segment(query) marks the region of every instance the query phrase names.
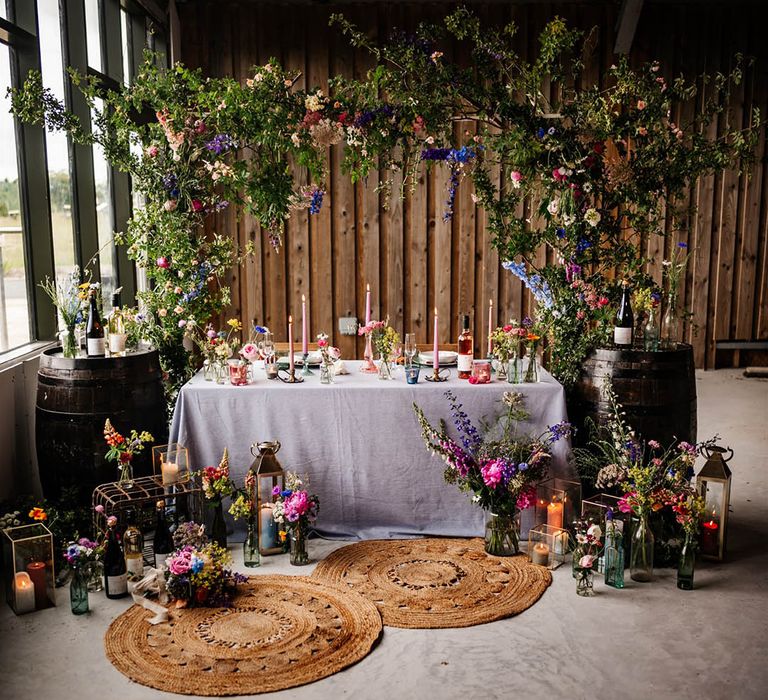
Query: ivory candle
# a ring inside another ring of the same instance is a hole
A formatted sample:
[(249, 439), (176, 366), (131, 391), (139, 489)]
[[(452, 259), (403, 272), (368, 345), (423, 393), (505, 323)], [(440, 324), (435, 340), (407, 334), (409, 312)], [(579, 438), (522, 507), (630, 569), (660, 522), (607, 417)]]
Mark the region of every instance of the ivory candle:
[(535, 544), (532, 550), (531, 555), (532, 563), (544, 566), (548, 566), (548, 561), (550, 549), (547, 544), (540, 542)]
[(289, 315), (288, 320), (288, 332), (289, 354), (289, 364), (290, 372), (294, 373), (295, 369), (294, 352), (293, 338), (292, 321), (292, 316)]
[(554, 554), (559, 555), (564, 555), (568, 553), (569, 545), (569, 537), (567, 531), (562, 531), (562, 532), (555, 534), (553, 544)]
[(22, 614), (35, 610), (35, 586), (27, 572), (19, 572), (15, 574), (14, 582), (15, 596), (15, 613)]
[(547, 525), (561, 529), (562, 529), (563, 523), (563, 502), (550, 502), (547, 507)]
[(366, 326), (371, 320), (371, 297), (370, 284), (366, 284), (366, 303), (365, 320)]
[(489, 299), (488, 329), (488, 355), (490, 356), (492, 352), (492, 340), (491, 338), (493, 330), (493, 303), (492, 299)]
[(433, 352), (433, 366), (435, 370), (439, 370), (439, 360), (438, 337), (438, 314), (436, 306), (434, 309), (434, 329)]
[(180, 471), (178, 463), (161, 461), (161, 467), (162, 481), (163, 485), (170, 485), (179, 483)]
[(308, 339), (309, 335), (308, 330), (308, 321), (306, 311), (306, 299), (304, 294), (302, 294), (302, 353), (306, 355), (308, 352)]

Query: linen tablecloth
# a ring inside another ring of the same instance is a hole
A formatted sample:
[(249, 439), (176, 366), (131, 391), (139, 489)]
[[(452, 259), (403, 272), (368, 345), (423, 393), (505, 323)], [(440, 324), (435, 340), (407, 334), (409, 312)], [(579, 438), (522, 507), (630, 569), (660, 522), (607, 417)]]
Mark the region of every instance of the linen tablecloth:
[[(205, 380), (200, 372), (183, 387), (177, 400), (170, 439), (188, 447), (192, 469), (218, 464), (225, 446), (229, 449), (231, 475), (240, 486), (252, 460), (251, 443), (277, 439), (283, 445), (277, 456), (285, 470), (309, 476), (310, 490), (320, 497), (320, 514), (315, 528), (320, 534), (368, 539), (421, 535), (478, 536), (483, 534), (485, 514), (465, 495), (443, 481), (443, 461), (426, 450), (412, 406), (415, 401), (434, 425), (443, 417), (451, 427), (449, 405), (443, 393), (450, 388), (478, 429), (482, 420), (493, 421), (503, 412), (502, 394), (510, 389), (524, 394), (530, 420), (520, 426), (522, 432), (538, 433), (567, 418), (564, 389), (547, 371), (540, 371), (540, 383), (513, 385), (498, 381), (476, 386), (457, 378), (453, 367), (449, 381), (434, 384), (423, 381), (424, 371), (417, 385), (408, 385), (400, 367), (390, 382), (359, 372), (360, 362), (345, 361), (350, 374), (336, 377), (334, 385), (321, 385), (318, 370), (301, 384), (288, 385), (278, 380), (267, 380), (262, 369), (254, 368), (255, 381), (247, 386), (221, 385)], [(574, 477), (568, 461), (570, 443), (564, 439), (554, 444), (551, 476)]]

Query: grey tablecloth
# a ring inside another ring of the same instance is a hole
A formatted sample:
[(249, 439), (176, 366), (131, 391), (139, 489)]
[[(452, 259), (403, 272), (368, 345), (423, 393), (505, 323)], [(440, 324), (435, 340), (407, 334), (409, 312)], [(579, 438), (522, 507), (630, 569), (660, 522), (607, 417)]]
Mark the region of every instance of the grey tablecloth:
[[(453, 376), (448, 382), (433, 385), (422, 380), (416, 385), (406, 384), (402, 368), (396, 370), (392, 382), (358, 372), (360, 362), (345, 362), (351, 374), (338, 377), (332, 386), (321, 385), (317, 371), (302, 384), (290, 385), (267, 380), (262, 369), (255, 368), (256, 381), (248, 386), (217, 385), (196, 374), (182, 389), (177, 402), (170, 438), (189, 447), (192, 468), (218, 464), (225, 446), (229, 448), (231, 473), (239, 484), (252, 461), (249, 446), (256, 441), (279, 440), (283, 445), (278, 457), (284, 469), (308, 475), (321, 504), (317, 530), (326, 535), (379, 538), (417, 535), (477, 536), (482, 534), (486, 516), (465, 495), (443, 481), (443, 461), (426, 451), (412, 406), (414, 400), (435, 425), (442, 416), (450, 424), (449, 405), (443, 394), (451, 388), (476, 426), (501, 414), (502, 392), (513, 389), (524, 394), (531, 421), (521, 428), (534, 433), (567, 418), (563, 387), (543, 370), (539, 384), (512, 385), (497, 381), (484, 385), (472, 385)], [(551, 475), (573, 477), (567, 458), (570, 445), (561, 440), (554, 448)]]

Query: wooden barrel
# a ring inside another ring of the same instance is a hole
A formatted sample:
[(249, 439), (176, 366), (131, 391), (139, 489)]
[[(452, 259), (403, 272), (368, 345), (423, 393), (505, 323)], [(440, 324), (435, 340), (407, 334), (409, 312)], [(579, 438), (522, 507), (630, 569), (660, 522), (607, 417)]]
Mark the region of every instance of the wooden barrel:
[[(90, 504), (91, 493), (97, 484), (118, 480), (117, 464), (104, 460), (107, 449), (103, 434), (105, 420), (109, 418), (120, 433), (128, 437), (132, 429), (150, 431), (157, 445), (166, 442), (168, 432), (161, 370), (157, 351), (141, 351), (121, 357), (68, 359), (63, 357), (60, 348), (51, 348), (41, 355), (39, 364), (36, 407), (36, 447), (41, 482), (46, 499), (57, 499), (64, 488), (76, 487), (83, 505)], [(151, 445), (134, 459), (134, 476), (151, 475)]]
[(675, 439), (695, 443), (697, 432), (697, 404), (693, 352), (690, 345), (679, 344), (676, 350), (652, 352), (620, 349), (596, 349), (583, 363), (581, 377), (569, 398), (569, 416), (579, 430), (576, 442), (583, 445), (588, 437), (585, 424), (588, 417), (602, 426), (611, 418), (610, 405), (602, 389), (606, 380), (610, 380), (619, 403), (623, 406), (626, 422), (644, 439), (655, 439), (665, 447)]

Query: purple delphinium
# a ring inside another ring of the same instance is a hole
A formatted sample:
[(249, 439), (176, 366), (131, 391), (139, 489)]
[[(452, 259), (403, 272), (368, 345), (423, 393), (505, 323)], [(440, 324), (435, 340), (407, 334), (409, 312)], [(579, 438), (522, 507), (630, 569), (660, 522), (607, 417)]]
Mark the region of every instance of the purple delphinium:
[(219, 155), (228, 151), (236, 146), (236, 142), (227, 134), (218, 134), (205, 144), (205, 146), (208, 151)]
[(178, 182), (177, 177), (175, 173), (169, 172), (162, 177), (162, 182), (165, 189), (169, 191), (175, 190), (177, 186)]
[(548, 427), (551, 437), (551, 441), (554, 442), (569, 436), (572, 430), (572, 425), (566, 421), (562, 421), (558, 423)]
[(457, 397), (449, 389), (444, 395), (449, 401), (454, 424), (460, 436), (463, 447), (467, 450), (471, 452), (480, 445), (481, 439), (478, 431), (472, 423), (467, 415), (462, 409), (462, 404), (458, 403)]
[(319, 213), (321, 209), (325, 192), (319, 188), (314, 188), (311, 193), (311, 197), (309, 207), (309, 213), (314, 215)]

